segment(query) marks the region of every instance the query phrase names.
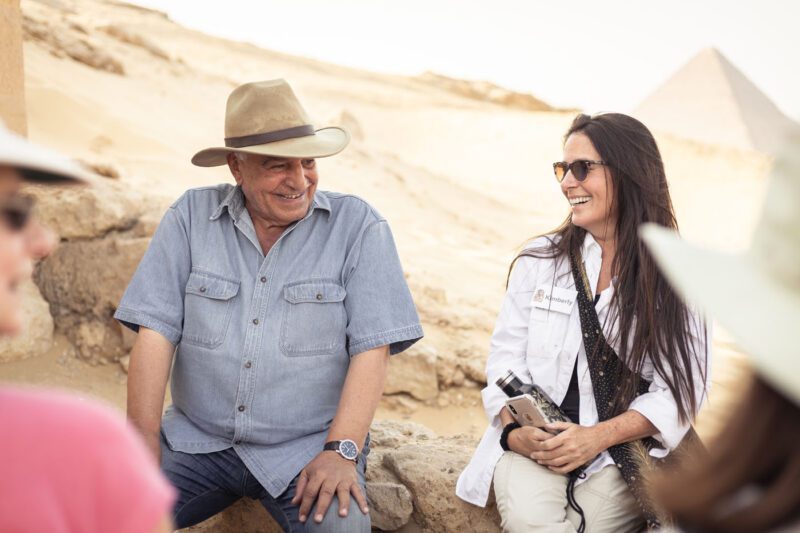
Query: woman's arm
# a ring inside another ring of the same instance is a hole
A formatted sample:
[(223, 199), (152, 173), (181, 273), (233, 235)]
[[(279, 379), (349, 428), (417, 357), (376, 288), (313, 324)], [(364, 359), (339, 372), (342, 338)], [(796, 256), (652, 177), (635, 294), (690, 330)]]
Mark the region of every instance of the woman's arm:
[[(629, 409), (638, 412), (650, 421), (658, 430), (653, 435), (666, 449), (665, 453), (675, 448), (683, 438), (690, 427), (692, 421), (680, 422), (678, 415), (678, 406), (676, 401), (663, 378), (654, 372), (652, 376), (652, 382), (648, 392), (637, 397), (631, 402)], [(692, 313), (690, 317), (690, 326), (691, 335), (689, 347), (696, 356), (691, 367), (688, 371), (692, 372), (697, 405), (689, 408), (690, 412), (699, 410), (707, 396), (710, 384), (709, 362), (711, 358), (711, 326), (704, 324), (699, 315)]]
[(529, 455), (532, 459), (558, 473), (567, 473), (581, 466), (612, 446), (654, 435), (658, 430), (650, 421), (638, 412), (629, 410), (611, 419), (601, 422), (594, 426), (584, 426), (567, 422), (559, 422), (546, 425), (545, 430), (560, 432), (538, 444), (537, 449)]
[[(652, 436), (658, 439), (666, 448), (665, 453), (677, 446), (691, 425), (679, 421), (676, 402), (663, 379), (654, 373), (649, 391), (635, 398), (627, 411), (611, 419), (590, 427), (567, 423), (558, 423), (546, 426), (547, 431), (561, 431), (558, 435), (541, 444), (541, 450), (530, 454), (531, 458), (559, 473), (569, 472), (614, 445)], [(692, 326), (692, 348), (698, 356), (692, 369), (698, 403), (702, 403), (708, 391), (708, 380), (707, 363), (709, 356), (711, 331), (706, 330), (699, 316), (691, 314)]]
[(532, 293), (536, 280), (538, 259), (522, 257), (517, 262), (512, 272), (491, 340), (490, 349), (486, 370), (487, 386), (482, 393), (484, 405), (487, 415), (494, 423), (499, 424), (498, 416), (505, 405), (506, 395), (495, 385), (495, 381), (511, 369), (521, 379), (526, 382), (531, 382), (531, 377), (526, 363), (530, 315), (532, 306)]

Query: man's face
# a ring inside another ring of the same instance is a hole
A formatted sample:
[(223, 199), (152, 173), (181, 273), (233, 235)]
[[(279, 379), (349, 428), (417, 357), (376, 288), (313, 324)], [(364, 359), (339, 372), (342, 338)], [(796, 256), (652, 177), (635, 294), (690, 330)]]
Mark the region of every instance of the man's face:
[(228, 165), (237, 182), (242, 188), (248, 210), (255, 223), (265, 223), (269, 226), (283, 227), (303, 218), (310, 208), (318, 182), (316, 163), (315, 159), (291, 159), (249, 154), (242, 161), (233, 154), (228, 154)]
[(11, 335), (18, 333), (22, 327), (24, 321), (21, 296), (18, 289), (20, 283), (30, 278), (33, 268), (33, 261), (44, 257), (52, 251), (56, 243), (56, 236), (35, 221), (22, 222), (21, 213), (27, 210), (20, 206), (19, 188), (22, 182), (18, 173), (14, 168), (0, 166), (0, 334)]

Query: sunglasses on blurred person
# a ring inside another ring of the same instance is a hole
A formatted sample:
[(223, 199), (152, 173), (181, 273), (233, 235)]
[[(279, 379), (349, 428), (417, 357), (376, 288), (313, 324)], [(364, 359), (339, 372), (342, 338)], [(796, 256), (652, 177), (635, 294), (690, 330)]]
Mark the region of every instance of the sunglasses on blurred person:
[(23, 195), (15, 195), (0, 201), (0, 218), (11, 231), (21, 231), (27, 226), (31, 218), (32, 209), (35, 201), (32, 197)]
[(591, 169), (591, 165), (606, 165), (605, 161), (593, 160), (576, 160), (571, 163), (568, 163), (564, 161), (553, 163), (553, 167), (556, 178), (559, 183), (562, 182), (568, 171), (571, 171), (575, 179), (580, 182), (584, 181)]

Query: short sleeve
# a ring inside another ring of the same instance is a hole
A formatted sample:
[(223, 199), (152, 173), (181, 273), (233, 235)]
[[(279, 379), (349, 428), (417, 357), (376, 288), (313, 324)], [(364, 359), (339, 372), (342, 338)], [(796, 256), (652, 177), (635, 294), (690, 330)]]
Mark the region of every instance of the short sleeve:
[(186, 224), (177, 203), (166, 212), (155, 233), (148, 248), (126, 290), (115, 313), (114, 317), (127, 327), (137, 332), (140, 326), (157, 331), (174, 345), (179, 343), (182, 335), (184, 290), (191, 270), (190, 250)]
[(345, 284), (346, 296), (344, 301), (348, 319), (346, 331), (349, 352), (351, 356), (380, 346), (389, 345), (391, 354), (397, 354), (407, 349), (424, 335), (411, 294), (406, 282), (389, 225), (384, 219), (372, 223), (363, 230), (361, 238), (354, 245), (354, 251), (345, 266)]

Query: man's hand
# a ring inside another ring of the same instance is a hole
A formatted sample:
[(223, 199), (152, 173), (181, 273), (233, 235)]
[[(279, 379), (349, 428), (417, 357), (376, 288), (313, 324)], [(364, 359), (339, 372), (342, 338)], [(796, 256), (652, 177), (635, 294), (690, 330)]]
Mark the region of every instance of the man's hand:
[(313, 505), (317, 500), (316, 513), (314, 517), (314, 522), (321, 523), (332, 501), (334, 495), (338, 496), (339, 504), (339, 516), (343, 517), (347, 516), (351, 492), (364, 515), (368, 513), (368, 507), (366, 499), (360, 487), (356, 470), (356, 464), (342, 457), (336, 451), (323, 451), (318, 455), (301, 471), (292, 502), (295, 505), (300, 504), (299, 515), (299, 521), (304, 524)]
[(549, 431), (558, 431), (558, 434), (549, 438), (541, 443), (538, 450), (533, 451), (529, 456), (533, 460), (555, 472), (565, 474), (577, 468), (595, 457), (607, 448), (604, 441), (596, 431), (597, 426), (589, 427), (567, 422), (557, 422), (544, 426)]

